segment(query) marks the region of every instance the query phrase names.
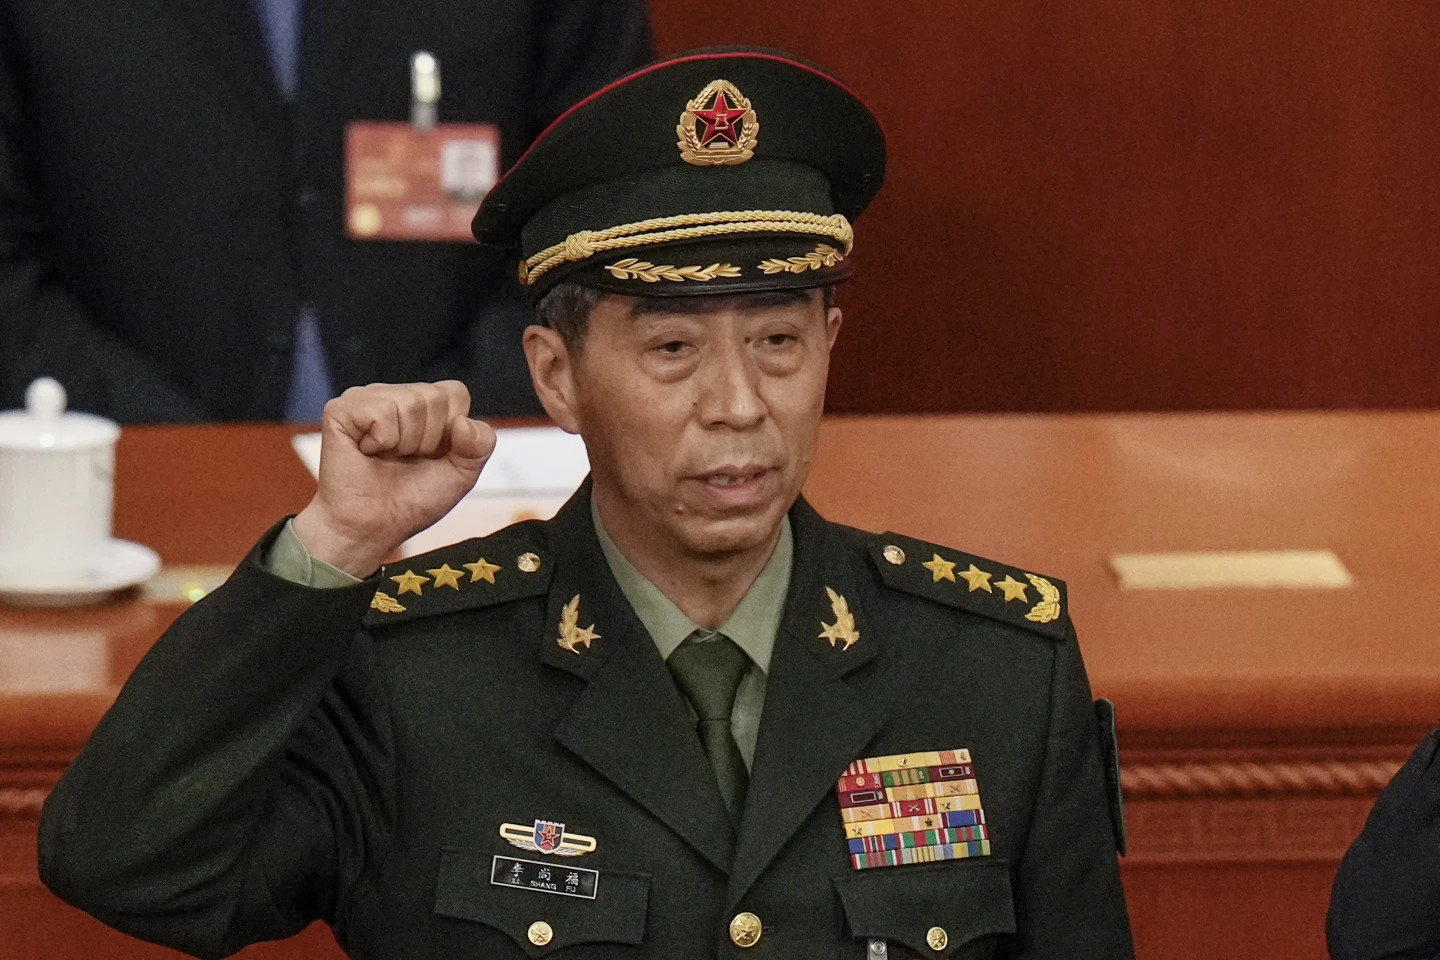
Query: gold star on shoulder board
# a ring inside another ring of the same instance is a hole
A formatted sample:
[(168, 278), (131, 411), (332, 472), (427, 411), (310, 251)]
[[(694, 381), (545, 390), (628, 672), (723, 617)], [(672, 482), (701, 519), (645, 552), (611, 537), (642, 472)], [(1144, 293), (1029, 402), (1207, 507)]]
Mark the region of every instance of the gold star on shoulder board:
[(559, 625), (560, 635), (557, 642), (562, 649), (578, 655), (581, 651), (577, 648), (582, 644), (588, 651), (593, 641), (600, 638), (594, 631), (594, 624), (586, 628), (578, 628), (578, 610), (580, 597), (578, 594), (563, 608)]
[(498, 565), (487, 562), (484, 557), (480, 557), (475, 562), (462, 564), (471, 574), (471, 583), (484, 580), (492, 584), (496, 583), (494, 574), (502, 568)]
[(932, 582), (938, 582), (943, 579), (955, 582), (954, 563), (943, 559), (936, 553), (931, 561), (922, 562), (922, 566), (930, 570), (933, 576)]
[(970, 593), (980, 589), (989, 592), (993, 592), (990, 580), (993, 575), (989, 572), (981, 571), (972, 563), (966, 571), (959, 573), (960, 577), (966, 580)]
[(439, 568), (427, 570), (434, 579), (434, 584), (436, 588), (447, 586), (459, 591), (461, 571), (450, 568), (448, 563)]
[(831, 603), (832, 612), (836, 619), (835, 624), (827, 624), (822, 620), (822, 630), (818, 637), (828, 640), (831, 647), (835, 646), (837, 641), (844, 643), (842, 650), (847, 650), (861, 638), (855, 626), (854, 618), (848, 608), (848, 604), (844, 597), (827, 586), (826, 591)]
[(417, 595), (422, 595), (422, 585), (429, 582), (429, 578), (417, 575), (408, 569), (404, 574), (390, 577), (398, 585), (397, 596), (407, 593), (413, 593)]
[(1027, 585), (1020, 583), (1007, 574), (1005, 579), (994, 584), (1004, 592), (1006, 602), (1017, 600), (1028, 601), (1026, 593)]

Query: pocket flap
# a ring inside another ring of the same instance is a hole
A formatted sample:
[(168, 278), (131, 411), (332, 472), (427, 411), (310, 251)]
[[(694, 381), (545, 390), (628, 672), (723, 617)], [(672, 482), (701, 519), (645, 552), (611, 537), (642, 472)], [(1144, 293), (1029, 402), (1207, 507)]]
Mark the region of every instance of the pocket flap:
[[(648, 875), (610, 871), (601, 872), (594, 885), (594, 898), (553, 893), (491, 883), (493, 856), (480, 850), (446, 847), (442, 851), (436, 890), (435, 912), (440, 915), (480, 923), (504, 932), (532, 957), (540, 957), (572, 945), (593, 943), (642, 944), (645, 935), (650, 879)], [(540, 864), (553, 870), (558, 879), (569, 871), (569, 864), (548, 862)], [(542, 923), (548, 928), (542, 943), (532, 941), (531, 928)]]
[[(949, 956), (964, 944), (985, 935), (1014, 933), (1016, 928), (1007, 860), (979, 858), (930, 864), (870, 869), (834, 880), (852, 936), (894, 942), (915, 951), (918, 956), (936, 960)], [(944, 932), (944, 945), (938, 951), (931, 946), (931, 931), (936, 928)]]

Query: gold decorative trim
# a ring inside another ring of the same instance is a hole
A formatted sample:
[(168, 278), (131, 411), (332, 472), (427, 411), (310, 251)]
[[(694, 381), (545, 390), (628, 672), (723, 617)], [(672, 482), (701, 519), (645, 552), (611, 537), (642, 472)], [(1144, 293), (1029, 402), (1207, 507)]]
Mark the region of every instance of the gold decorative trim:
[(521, 281), (532, 286), (546, 273), (562, 264), (583, 261), (599, 253), (655, 244), (712, 237), (761, 233), (789, 233), (817, 235), (834, 239), (843, 249), (841, 256), (848, 254), (853, 246), (853, 227), (841, 214), (826, 215), (795, 211), (746, 210), (685, 214), (624, 224), (596, 231), (584, 230), (571, 234), (563, 242), (544, 249), (526, 260), (520, 270)]
[(1050, 581), (1032, 574), (1026, 573), (1026, 577), (1036, 588), (1040, 595), (1040, 602), (1025, 615), (1027, 620), (1038, 623), (1047, 623), (1058, 619), (1061, 613), (1060, 592)]
[[(687, 163), (698, 166), (735, 165), (752, 159), (757, 144), (760, 125), (752, 104), (732, 82), (721, 79), (708, 83), (695, 98), (687, 103), (676, 127), (677, 143), (682, 159)], [(734, 99), (734, 111), (743, 112), (738, 121), (741, 128), (740, 136), (726, 140), (733, 145), (717, 147), (704, 145), (696, 130), (701, 118), (698, 113), (714, 109), (713, 100), (724, 94)]]
[(844, 259), (846, 254), (829, 245), (821, 244), (812, 252), (803, 256), (783, 259), (768, 259), (760, 262), (759, 267), (766, 275), (789, 272), (797, 274), (834, 266)]
[(370, 608), (379, 612), (388, 614), (405, 612), (406, 607), (384, 592), (377, 591), (370, 604)]
[(605, 267), (612, 275), (623, 280), (639, 279), (651, 284), (664, 280), (680, 282), (687, 281), (707, 282), (718, 277), (739, 277), (741, 272), (739, 267), (727, 263), (723, 264), (717, 263), (704, 267), (696, 265), (678, 266), (667, 264), (658, 265), (633, 258), (626, 258)]

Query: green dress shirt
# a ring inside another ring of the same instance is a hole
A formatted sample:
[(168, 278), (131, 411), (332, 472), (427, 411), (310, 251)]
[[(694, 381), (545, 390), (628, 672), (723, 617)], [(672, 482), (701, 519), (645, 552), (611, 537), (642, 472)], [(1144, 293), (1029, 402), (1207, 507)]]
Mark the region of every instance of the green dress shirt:
[[(767, 675), (790, 581), (793, 557), (793, 537), (788, 516), (784, 521), (775, 550), (732, 614), (719, 629), (747, 654), (751, 662), (739, 686), (731, 715), (731, 729), (748, 770), (752, 765), (764, 702)], [(605, 530), (592, 501), (591, 516), (602, 551), (621, 590), (656, 645), (664, 660), (693, 632), (702, 629), (626, 559)], [(288, 521), (265, 559), (270, 573), (295, 583), (322, 589), (350, 586), (360, 581), (341, 570), (310, 555)]]
[[(764, 699), (767, 676), (792, 570), (793, 540), (788, 516), (784, 521), (775, 550), (732, 614), (719, 628), (719, 632), (733, 640), (751, 661), (737, 691), (731, 714), (731, 729), (748, 770), (752, 767)], [(599, 543), (619, 587), (655, 643), (662, 657), (667, 660), (692, 632), (702, 629), (626, 559), (606, 533), (592, 499), (591, 512)]]

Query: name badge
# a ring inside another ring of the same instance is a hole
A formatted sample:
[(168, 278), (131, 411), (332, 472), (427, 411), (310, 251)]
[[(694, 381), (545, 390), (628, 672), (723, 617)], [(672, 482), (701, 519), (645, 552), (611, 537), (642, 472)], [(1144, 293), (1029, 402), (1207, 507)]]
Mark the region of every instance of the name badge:
[(565, 865), (527, 860), (495, 855), (492, 860), (491, 885), (590, 899), (596, 899), (599, 875), (598, 871)]
[(481, 202), (500, 174), (500, 131), (495, 124), (435, 124), (423, 129), (406, 122), (352, 122), (347, 126), (345, 157), (346, 193), (346, 233), (353, 240), (473, 242), (470, 224)]

